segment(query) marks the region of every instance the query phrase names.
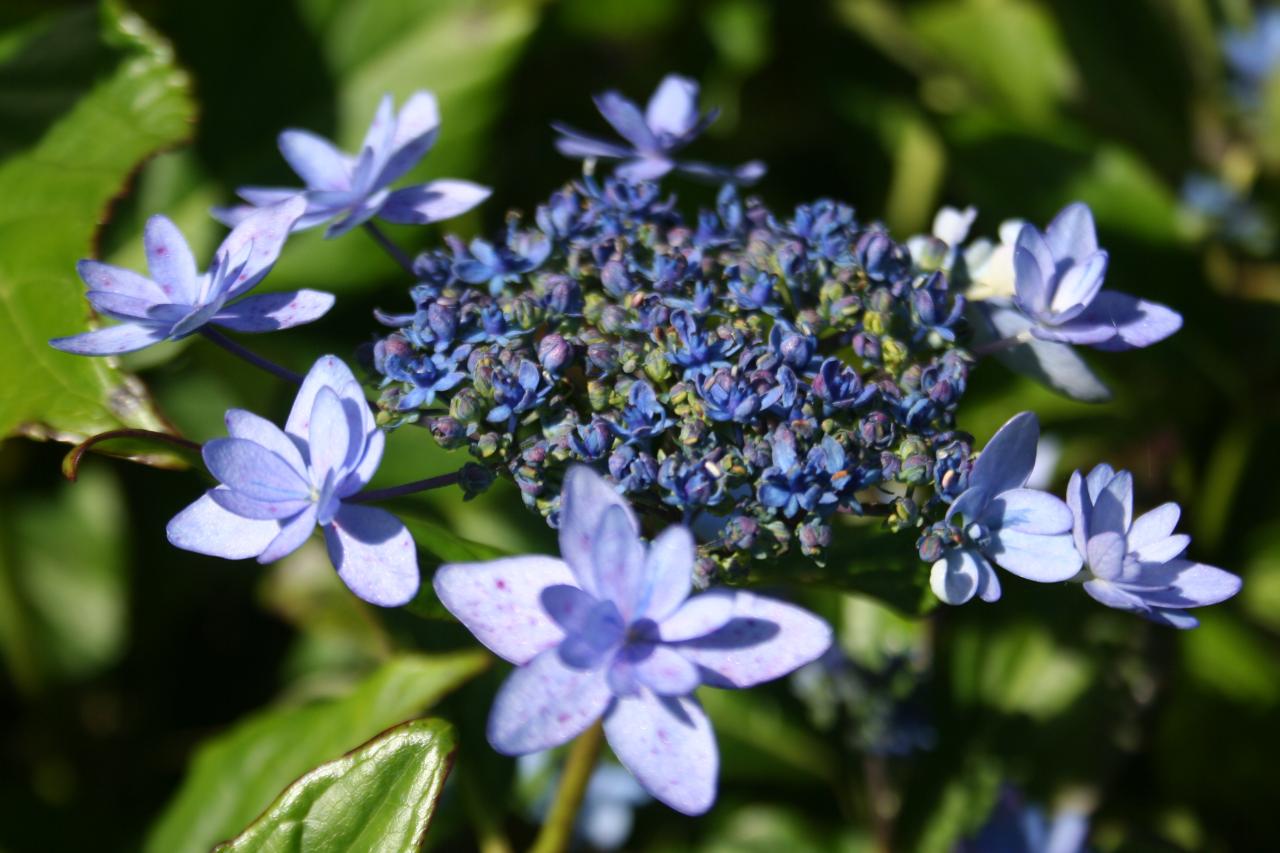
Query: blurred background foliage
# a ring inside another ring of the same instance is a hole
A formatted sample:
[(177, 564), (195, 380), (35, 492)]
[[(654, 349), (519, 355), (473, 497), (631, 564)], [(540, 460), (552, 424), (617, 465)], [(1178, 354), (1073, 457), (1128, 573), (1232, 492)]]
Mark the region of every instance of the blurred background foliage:
[[(1220, 49), (1221, 31), (1248, 25), (1257, 11), (1241, 0), (835, 0), (803, 3), (762, 0), (405, 0), (96, 4), (9, 0), (0, 11), (0, 435), (0, 536), (0, 850), (203, 849), (240, 831), (292, 778), (429, 709), (459, 724), (459, 758), (427, 842), (439, 850), (526, 844), (535, 829), (532, 795), (477, 732), (498, 678), (459, 627), (405, 613), (375, 613), (345, 593), (316, 546), (270, 568), (205, 559), (167, 546), (164, 522), (204, 487), (199, 476), (90, 456), (74, 486), (59, 475), (65, 440), (124, 425), (171, 428), (199, 441), (220, 433), (228, 406), (282, 415), (290, 391), (195, 340), (154, 348), (115, 365), (53, 353), (42, 341), (75, 330), (88, 316), (73, 262), (88, 255), (140, 267), (142, 221), (159, 211), (174, 218), (205, 257), (222, 233), (206, 212), (240, 184), (294, 183), (273, 143), (279, 129), (299, 125), (354, 146), (380, 95), (430, 88), (440, 96), (444, 132), (419, 174), (466, 177), (495, 187), (492, 201), (450, 228), (466, 235), (499, 227), (507, 207), (530, 210), (577, 168), (552, 149), (549, 119), (596, 127), (589, 94), (611, 87), (642, 98), (668, 70), (697, 77), (722, 115), (697, 154), (717, 162), (764, 158), (771, 170), (756, 191), (776, 210), (824, 195), (846, 200), (902, 237), (924, 230), (939, 204), (977, 205), (981, 235), (1014, 215), (1040, 223), (1075, 198), (1093, 206), (1115, 287), (1175, 306), (1188, 321), (1177, 337), (1148, 350), (1089, 358), (1117, 393), (1109, 405), (1075, 404), (988, 363), (976, 372), (961, 424), (983, 440), (1014, 411), (1033, 408), (1062, 449), (1052, 485), (1101, 458), (1134, 471), (1141, 505), (1180, 501), (1196, 558), (1242, 573), (1245, 591), (1183, 635), (1099, 607), (1075, 591), (1009, 582), (1004, 600), (915, 617), (863, 596), (808, 588), (803, 595), (840, 627), (840, 649), (823, 670), (753, 693), (707, 695), (724, 756), (720, 805), (701, 822), (644, 805), (628, 849), (717, 850), (945, 850), (982, 823), (1002, 783), (1020, 786), (1032, 800), (1093, 810), (1093, 841), (1100, 850), (1262, 850), (1274, 833), (1275, 765), (1280, 755), (1280, 449), (1271, 439), (1280, 417), (1280, 263), (1266, 240), (1235, 240), (1182, 191), (1189, 176), (1209, 176), (1248, 200), (1265, 220), (1280, 201), (1280, 95), (1243, 110)], [(346, 356), (378, 331), (370, 310), (408, 305), (403, 274), (361, 234), (326, 243), (311, 231), (293, 240), (265, 288), (315, 287), (340, 293), (339, 307), (317, 324), (254, 341), (264, 354), (300, 370), (324, 351)], [(503, 484), (469, 504), (451, 489), (406, 502), (427, 559), (554, 547), (549, 533)], [(409, 429), (394, 436), (380, 478), (389, 484), (452, 470), (461, 462)], [(917, 570), (909, 536), (838, 555), (857, 571)], [(438, 241), (434, 228), (391, 232), (408, 249)], [(712, 189), (680, 186), (686, 212), (710, 200)]]

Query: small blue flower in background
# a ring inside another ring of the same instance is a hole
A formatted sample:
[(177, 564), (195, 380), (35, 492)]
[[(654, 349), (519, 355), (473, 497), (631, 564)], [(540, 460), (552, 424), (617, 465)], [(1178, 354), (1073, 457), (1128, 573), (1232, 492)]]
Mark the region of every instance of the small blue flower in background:
[(1041, 809), (1026, 803), (1019, 792), (1006, 788), (1001, 794), (995, 808), (985, 824), (975, 837), (960, 844), (956, 853), (1085, 853), (1090, 820), (1086, 813), (1075, 809), (1063, 809), (1057, 812), (1050, 822)]
[(472, 240), (465, 250), (460, 251), (453, 270), (460, 280), (475, 284), (487, 283), (491, 294), (499, 294), (506, 283), (519, 280), (522, 275), (538, 268), (550, 254), (552, 247), (550, 237), (535, 231), (519, 231), (513, 227), (508, 230), (506, 243), (497, 245), (478, 238)]
[(1103, 463), (1084, 476), (1075, 471), (1068, 485), (1067, 500), (1074, 516), (1073, 535), (1076, 548), (1085, 561), (1084, 590), (1097, 601), (1109, 607), (1135, 612), (1153, 621), (1184, 629), (1196, 627), (1199, 621), (1184, 610), (1218, 603), (1235, 595), (1241, 589), (1241, 578), (1221, 569), (1182, 558), (1191, 537), (1173, 532), (1181, 513), (1176, 503), (1164, 504), (1134, 519), (1132, 476), (1126, 471), (1117, 472)]
[[(634, 823), (635, 808), (650, 802), (651, 798), (630, 773), (617, 764), (601, 762), (594, 769), (588, 783), (574, 826), (574, 834), (589, 844), (593, 849), (614, 850), (621, 848), (630, 836)], [(542, 793), (533, 804), (533, 812), (540, 822), (545, 821), (551, 807), (551, 795), (559, 783), (559, 773), (547, 774), (552, 757), (549, 751), (522, 755), (517, 762), (517, 776), (521, 779), (543, 777)]]
[(723, 168), (700, 162), (675, 159), (674, 154), (703, 132), (718, 117), (718, 109), (701, 114), (698, 107), (699, 86), (695, 81), (676, 75), (668, 75), (661, 82), (642, 112), (636, 103), (614, 91), (608, 91), (594, 97), (597, 110), (624, 139), (626, 144), (606, 141), (583, 133), (561, 123), (553, 123), (552, 127), (561, 135), (556, 141), (556, 148), (568, 157), (620, 159), (625, 161), (615, 170), (618, 177), (630, 182), (655, 180), (674, 170), (711, 180), (751, 183), (763, 176), (766, 167), (758, 161), (752, 161), (735, 168)]
[(671, 526), (646, 546), (630, 507), (607, 482), (586, 466), (569, 468), (562, 492), (559, 535), (562, 558), (526, 556), (469, 564), (448, 564), (440, 568), (433, 583), (441, 601), (487, 648), (518, 666), (498, 692), (488, 722), (488, 741), (502, 754), (519, 755), (548, 749), (573, 739), (603, 716), (605, 736), (618, 759), (656, 799), (685, 814), (702, 814), (715, 800), (719, 758), (710, 722), (692, 694), (697, 687), (744, 688), (782, 676), (819, 657), (831, 645), (831, 627), (800, 608), (747, 592), (721, 589), (690, 597), (696, 545), (687, 527)]
[(97, 310), (121, 324), (68, 337), (52, 339), (49, 345), (66, 352), (97, 357), (139, 350), (161, 341), (181, 339), (210, 324), (245, 332), (265, 332), (312, 322), (326, 313), (335, 301), (332, 294), (310, 290), (263, 294), (240, 299), (266, 276), (279, 256), (292, 224), (299, 218), (305, 205), (299, 199), (259, 210), (235, 227), (217, 250), (208, 271), (199, 274), (190, 249), (178, 228), (165, 216), (151, 216), (143, 234), (150, 277), (97, 261), (81, 260), (76, 270), (89, 288), (86, 297)]
[(968, 475), (968, 488), (952, 502), (945, 519), (964, 533), (964, 546), (951, 549), (931, 567), (930, 585), (937, 597), (948, 604), (963, 604), (976, 595), (989, 603), (1000, 598), (1000, 582), (990, 562), (1026, 579), (1045, 583), (1065, 581), (1077, 574), (1083, 562), (1072, 541), (1072, 512), (1065, 503), (1050, 494), (1024, 487), (1034, 468), (1039, 429), (1035, 414), (1023, 411), (1001, 427), (979, 455)]
[(419, 576), (415, 546), (406, 526), (386, 511), (348, 501), (372, 479), (382, 455), (386, 435), (377, 428), (362, 389), (348, 367), (335, 356), (324, 356), (308, 371), (283, 429), (245, 410), (231, 409), (225, 417), (230, 437), (205, 443), (202, 454), (209, 470), (220, 483), (172, 519), (167, 526), (168, 540), (178, 548), (227, 559), (257, 558), (262, 564), (276, 561), (300, 547), (319, 524), (323, 530), (330, 557), (344, 583), (363, 600), (386, 607), (405, 605), (418, 592)]
[(326, 237), (338, 236), (375, 217), (394, 223), (424, 224), (453, 218), (475, 207), (490, 195), (490, 189), (465, 180), (441, 179), (392, 191), (388, 187), (414, 168), (435, 142), (440, 124), (436, 99), (430, 92), (420, 91), (410, 96), (397, 115), (390, 95), (384, 96), (362, 143), (359, 154), (353, 157), (340, 151), (328, 140), (304, 130), (285, 130), (278, 139), (281, 154), (306, 185), (306, 189), (243, 187), (236, 192), (248, 205), (213, 209), (215, 219), (234, 225), (258, 207), (297, 197), (306, 199), (306, 211), (292, 228), (301, 231), (335, 219), (326, 231)]
[(1092, 214), (1087, 206), (1078, 202), (1063, 209), (1042, 233), (1032, 225), (1023, 225), (1014, 249), (1015, 291), (1012, 308), (996, 310), (1017, 310), (1030, 320), (1029, 334), (1041, 340), (1089, 346), (1112, 351), (1149, 346), (1178, 331), (1183, 318), (1168, 307), (1126, 294), (1101, 290), (1108, 262), (1107, 252), (1098, 247)]
[(1280, 61), (1280, 9), (1269, 8), (1260, 12), (1256, 17), (1252, 28), (1245, 30), (1234, 30), (1225, 34), (1222, 39), (1223, 53), (1231, 69), (1241, 84), (1240, 97), (1246, 106), (1257, 106), (1262, 88)]

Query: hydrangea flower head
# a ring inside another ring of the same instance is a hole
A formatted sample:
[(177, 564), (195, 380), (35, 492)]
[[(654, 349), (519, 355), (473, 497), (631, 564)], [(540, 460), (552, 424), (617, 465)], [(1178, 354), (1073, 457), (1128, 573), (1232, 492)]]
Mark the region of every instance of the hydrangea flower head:
[(1222, 569), (1185, 559), (1182, 555), (1190, 543), (1190, 536), (1173, 533), (1181, 513), (1176, 503), (1166, 503), (1134, 519), (1132, 476), (1126, 471), (1115, 472), (1109, 465), (1100, 464), (1084, 477), (1076, 470), (1068, 485), (1067, 501), (1074, 515), (1073, 540), (1084, 560), (1088, 578), (1084, 583), (1085, 591), (1096, 600), (1109, 607), (1135, 612), (1153, 621), (1183, 629), (1196, 627), (1199, 621), (1185, 609), (1215, 604), (1234, 596), (1241, 589), (1241, 578)]
[(188, 244), (173, 222), (161, 215), (150, 217), (143, 233), (150, 277), (97, 261), (81, 260), (76, 269), (88, 287), (87, 300), (102, 314), (121, 321), (118, 325), (49, 341), (52, 347), (79, 355), (100, 356), (136, 351), (161, 341), (181, 339), (210, 324), (245, 332), (264, 332), (314, 321), (327, 312), (335, 300), (331, 294), (310, 290), (242, 297), (262, 280), (276, 262), (291, 227), (302, 214), (305, 204), (300, 200), (290, 200), (258, 210), (243, 219), (223, 241), (207, 271), (200, 274)]
[(1063, 209), (1042, 233), (1032, 225), (1024, 225), (1016, 241), (1014, 253), (1015, 289), (1013, 304), (1031, 321), (1030, 334), (1042, 340), (1089, 346), (1104, 350), (1121, 350), (1150, 346), (1181, 328), (1181, 316), (1165, 306), (1125, 294), (1101, 290), (1108, 262), (1107, 252), (1099, 248), (1091, 212), (1087, 206), (1077, 202)]
[(605, 735), (617, 757), (654, 797), (684, 814), (701, 814), (715, 799), (719, 755), (709, 721), (692, 692), (701, 685), (739, 689), (780, 677), (817, 658), (831, 645), (831, 630), (823, 621), (798, 607), (742, 591), (717, 590), (690, 597), (695, 552), (692, 534), (683, 526), (669, 527), (646, 546), (632, 510), (609, 483), (585, 466), (575, 466), (566, 475), (560, 522), (561, 558), (529, 556), (441, 566), (433, 583), (442, 603), (488, 648), (518, 666), (498, 692), (488, 723), (489, 742), (502, 754), (521, 755), (567, 743), (603, 716)]
[(166, 529), (171, 543), (186, 550), (227, 559), (257, 558), (262, 564), (276, 561), (300, 547), (318, 525), (323, 531), (331, 560), (345, 584), (360, 598), (381, 606), (400, 606), (412, 599), (420, 583), (414, 542), (402, 523), (386, 511), (348, 501), (373, 477), (383, 453), (385, 434), (377, 428), (360, 385), (344, 362), (331, 355), (320, 358), (306, 375), (283, 430), (257, 415), (237, 409), (227, 411), (226, 422), (230, 437), (206, 442), (202, 453), (208, 469), (221, 483), (173, 518)]
[(1038, 582), (1067, 581), (1079, 571), (1082, 561), (1072, 541), (1072, 512), (1061, 500), (1044, 492), (1025, 487), (1034, 467), (1040, 427), (1033, 413), (1023, 411), (1004, 424), (979, 455), (968, 475), (968, 488), (953, 501), (945, 519), (956, 529), (961, 545), (949, 550), (932, 565), (930, 581), (934, 593), (947, 604), (963, 604), (975, 595), (988, 602), (998, 600), (1002, 591), (991, 561), (1016, 575)]
[(615, 91), (602, 92), (594, 98), (598, 111), (623, 139), (623, 143), (606, 141), (559, 123), (551, 125), (562, 135), (556, 141), (557, 150), (569, 157), (619, 159), (625, 160), (615, 171), (618, 176), (628, 181), (655, 180), (674, 170), (717, 181), (730, 180), (739, 183), (753, 183), (764, 174), (765, 166), (757, 160), (734, 168), (723, 168), (700, 162), (674, 159), (676, 152), (702, 133), (718, 117), (718, 109), (702, 113), (698, 109), (699, 84), (695, 81), (672, 73), (664, 78), (643, 110), (634, 102)]
[(299, 196), (306, 200), (305, 213), (294, 223), (293, 230), (304, 230), (332, 220), (325, 236), (337, 236), (376, 217), (395, 223), (424, 224), (452, 218), (473, 208), (490, 196), (490, 189), (465, 180), (443, 179), (393, 190), (389, 187), (411, 170), (435, 143), (440, 123), (436, 99), (431, 92), (417, 91), (396, 114), (390, 94), (383, 98), (356, 157), (342, 152), (328, 140), (305, 130), (290, 129), (280, 133), (278, 143), (281, 154), (306, 185), (305, 189), (254, 187), (242, 187), (237, 192), (249, 205), (215, 209), (214, 216), (232, 225), (256, 208)]

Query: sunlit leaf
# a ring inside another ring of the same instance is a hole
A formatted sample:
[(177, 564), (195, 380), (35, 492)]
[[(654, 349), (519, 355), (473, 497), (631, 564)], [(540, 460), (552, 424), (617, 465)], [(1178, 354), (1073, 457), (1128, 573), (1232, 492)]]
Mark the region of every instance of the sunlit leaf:
[(0, 88), (20, 87), (39, 94), (24, 98), (5, 98), (0, 107), (0, 305), (0, 436), (17, 431), (33, 436), (78, 441), (91, 434), (121, 427), (166, 429), (141, 386), (106, 360), (72, 355), (51, 349), (46, 340), (87, 330), (91, 313), (75, 270), (76, 260), (92, 255), (96, 229), (131, 173), (145, 157), (188, 136), (194, 113), (187, 80), (174, 64), (169, 47), (118, 2), (105, 2), (100, 9), (80, 8), (48, 17), (42, 26), (27, 28), (21, 47), (12, 46), (0, 69)]
[(345, 696), (298, 707), (279, 708), (258, 712), (198, 748), (184, 782), (149, 834), (144, 849), (158, 853), (207, 850), (215, 843), (233, 835), (264, 810), (288, 783), (310, 769), (353, 748), (383, 729), (419, 714), (488, 665), (489, 657), (481, 651), (438, 655), (405, 655), (388, 662)]
[(304, 849), (313, 853), (365, 850), (406, 853), (420, 849), (452, 762), (455, 743), (452, 728), (445, 720), (429, 719), (405, 723), (368, 742), (348, 755), (317, 767), (289, 786), (265, 813), (236, 838), (214, 849), (228, 853), (271, 853)]

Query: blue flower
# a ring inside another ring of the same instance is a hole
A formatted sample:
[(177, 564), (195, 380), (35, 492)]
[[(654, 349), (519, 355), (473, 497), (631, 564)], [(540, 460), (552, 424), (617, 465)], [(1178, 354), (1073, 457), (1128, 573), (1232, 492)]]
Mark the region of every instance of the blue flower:
[(1263, 87), (1280, 61), (1280, 10), (1269, 8), (1259, 12), (1251, 29), (1230, 31), (1222, 37), (1222, 46), (1225, 57), (1242, 84), (1241, 96), (1247, 106), (1257, 105)]
[(659, 465), (656, 459), (646, 451), (639, 449), (634, 445), (628, 444), (620, 447), (611, 454), (608, 461), (609, 474), (618, 484), (624, 492), (642, 492), (652, 487), (658, 480)]
[(707, 374), (718, 368), (730, 366), (727, 357), (737, 351), (741, 342), (735, 337), (722, 337), (714, 332), (704, 332), (695, 316), (689, 311), (681, 309), (672, 312), (670, 320), (678, 341), (669, 342), (669, 356), (672, 362), (683, 369), (685, 379), (693, 379)]
[(842, 446), (832, 436), (824, 436), (820, 444), (810, 448), (803, 461), (798, 457), (796, 437), (792, 431), (780, 426), (770, 438), (773, 464), (762, 473), (758, 493), (762, 504), (780, 509), (787, 518), (792, 518), (802, 511), (812, 512), (821, 508), (832, 509), (842, 493), (851, 485), (852, 481), (846, 468), (846, 455)]
[(1041, 340), (1091, 346), (1103, 350), (1122, 350), (1148, 346), (1176, 332), (1182, 325), (1182, 317), (1167, 307), (1126, 294), (1101, 290), (1108, 262), (1107, 252), (1098, 247), (1092, 214), (1087, 206), (1078, 202), (1063, 209), (1042, 233), (1032, 225), (1023, 225), (1014, 249), (1015, 293), (1011, 308), (1005, 300), (988, 300), (994, 311), (1020, 311), (1030, 322), (1028, 334)]
[(394, 223), (423, 224), (449, 219), (470, 210), (490, 196), (490, 189), (464, 180), (444, 179), (391, 191), (389, 187), (411, 170), (434, 144), (440, 124), (436, 99), (429, 91), (415, 92), (396, 115), (390, 94), (383, 98), (356, 157), (340, 152), (330, 141), (304, 130), (285, 130), (278, 139), (281, 154), (307, 186), (302, 190), (287, 188), (242, 187), (236, 192), (248, 205), (213, 210), (214, 217), (233, 226), (257, 208), (300, 196), (307, 202), (305, 212), (292, 226), (296, 232), (336, 219), (326, 230), (326, 237), (335, 237), (375, 217)]
[(514, 430), (518, 415), (535, 408), (543, 403), (552, 386), (546, 382), (536, 363), (522, 359), (513, 373), (504, 367), (495, 365), (492, 373), (491, 380), (495, 404), (485, 418), (491, 423), (505, 423), (508, 431)]
[(662, 496), (663, 502), (683, 510), (688, 519), (696, 509), (716, 505), (722, 501), (725, 495), (724, 473), (712, 459), (699, 459), (676, 453), (663, 459), (659, 467), (658, 482), (665, 492)]
[(1001, 595), (1000, 582), (989, 560), (1010, 572), (1030, 580), (1047, 583), (1068, 580), (1078, 572), (1083, 562), (1071, 539), (1072, 513), (1065, 503), (1050, 494), (1024, 487), (1033, 470), (1039, 434), (1038, 422), (1031, 412), (1022, 412), (1003, 425), (979, 455), (968, 476), (968, 488), (951, 503), (945, 518), (963, 532), (965, 546), (950, 550), (932, 565), (930, 584), (937, 597), (948, 604), (963, 604), (976, 595), (986, 601), (996, 601)]
[(1133, 514), (1132, 478), (1128, 471), (1115, 472), (1109, 465), (1099, 464), (1085, 477), (1075, 471), (1068, 485), (1067, 502), (1074, 516), (1073, 537), (1077, 550), (1085, 561), (1084, 589), (1092, 598), (1109, 607), (1130, 611), (1160, 623), (1183, 629), (1196, 627), (1199, 621), (1185, 609), (1215, 604), (1234, 596), (1241, 588), (1241, 578), (1221, 569), (1185, 559), (1182, 555), (1190, 543), (1190, 536), (1173, 533), (1181, 512), (1176, 503), (1166, 503), (1134, 519)]
[(418, 353), (393, 336), (378, 342), (374, 348), (375, 367), (385, 378), (384, 383), (395, 382), (409, 383), (412, 387), (408, 390), (400, 389), (396, 398), (397, 411), (411, 411), (432, 405), (439, 393), (449, 391), (466, 377), (466, 373), (457, 369), (459, 364), (465, 361), (471, 351), (471, 346), (463, 345), (450, 352)]
[(454, 264), (454, 273), (463, 281), (474, 284), (487, 283), (492, 294), (499, 294), (507, 283), (520, 280), (521, 276), (539, 267), (551, 253), (552, 243), (544, 234), (532, 231), (519, 231), (513, 225), (508, 232), (505, 245), (495, 245), (478, 238), (473, 240)]
[(865, 405), (875, 397), (877, 390), (875, 385), (865, 385), (856, 371), (839, 358), (832, 356), (823, 360), (811, 384), (812, 393), (827, 407), (833, 411), (852, 409)]
[(267, 275), (280, 254), (292, 223), (302, 214), (303, 202), (295, 200), (266, 208), (243, 220), (220, 245), (207, 272), (199, 273), (187, 243), (175, 225), (162, 215), (149, 218), (143, 236), (150, 277), (93, 260), (80, 260), (76, 270), (89, 288), (86, 297), (96, 310), (122, 323), (114, 326), (48, 341), (56, 349), (80, 355), (101, 356), (137, 351), (161, 341), (182, 339), (211, 324), (244, 332), (265, 332), (312, 322), (326, 313), (335, 301), (332, 294), (309, 290), (243, 297)]
[(673, 422), (657, 397), (652, 386), (644, 380), (635, 380), (629, 389), (626, 404), (621, 411), (620, 422), (613, 425), (618, 435), (628, 442), (648, 439), (659, 435), (671, 426)]
[(569, 435), (569, 445), (578, 458), (586, 462), (596, 462), (609, 453), (615, 442), (614, 426), (610, 421), (599, 416), (593, 416), (590, 422), (577, 426), (574, 434)]
[(802, 374), (816, 372), (822, 360), (818, 353), (818, 342), (816, 337), (797, 330), (785, 320), (776, 319), (770, 332), (769, 347), (779, 358), (783, 364)]
[(1001, 794), (996, 806), (977, 836), (960, 844), (956, 853), (1084, 853), (1089, 829), (1088, 815), (1072, 808), (1061, 811), (1049, 822), (1042, 810), (1026, 803), (1016, 791), (1006, 788)]
[(738, 308), (745, 312), (760, 311), (775, 317), (781, 309), (778, 299), (778, 277), (763, 271), (757, 271), (750, 278), (750, 284), (742, 276), (741, 270), (735, 268), (727, 284), (730, 298)]
[(722, 368), (694, 384), (707, 416), (714, 421), (744, 424), (752, 422), (762, 409), (761, 397), (747, 380), (735, 371)]
[(386, 511), (350, 501), (376, 473), (386, 436), (377, 428), (361, 387), (347, 366), (333, 355), (319, 359), (305, 377), (283, 430), (250, 412), (234, 409), (227, 412), (226, 423), (231, 437), (209, 441), (202, 450), (205, 464), (220, 484), (172, 519), (167, 526), (168, 540), (178, 548), (228, 559), (257, 558), (260, 563), (272, 563), (299, 548), (318, 526), (323, 530), (330, 556), (343, 582), (360, 598), (381, 606), (401, 606), (414, 598), (420, 582), (414, 542), (404, 525)]
[(603, 716), (604, 734), (616, 756), (650, 794), (673, 809), (689, 815), (703, 814), (714, 802), (719, 758), (710, 722), (692, 693), (701, 685), (737, 689), (778, 678), (819, 657), (831, 646), (831, 629), (822, 620), (797, 607), (743, 591), (716, 590), (690, 597), (696, 551), (691, 533), (683, 526), (669, 527), (648, 545), (639, 537), (639, 525), (629, 506), (605, 480), (581, 465), (568, 470), (560, 503), (560, 556), (521, 556), (480, 563), (443, 565), (433, 582), (440, 601), (490, 650), (518, 666), (496, 695), (487, 726), (488, 741), (500, 753), (519, 756), (569, 742)]
[(569, 157), (619, 159), (625, 160), (616, 170), (617, 176), (628, 182), (656, 180), (674, 169), (698, 177), (719, 181), (754, 182), (764, 174), (765, 166), (757, 160), (731, 169), (693, 161), (676, 160), (673, 155), (700, 134), (719, 115), (716, 109), (701, 115), (698, 108), (699, 85), (694, 81), (677, 75), (667, 75), (658, 86), (643, 112), (634, 102), (614, 91), (607, 91), (595, 97), (595, 104), (601, 114), (624, 140), (625, 144), (610, 142), (583, 133), (563, 124), (553, 123), (552, 127), (561, 135), (556, 141), (557, 150)]

